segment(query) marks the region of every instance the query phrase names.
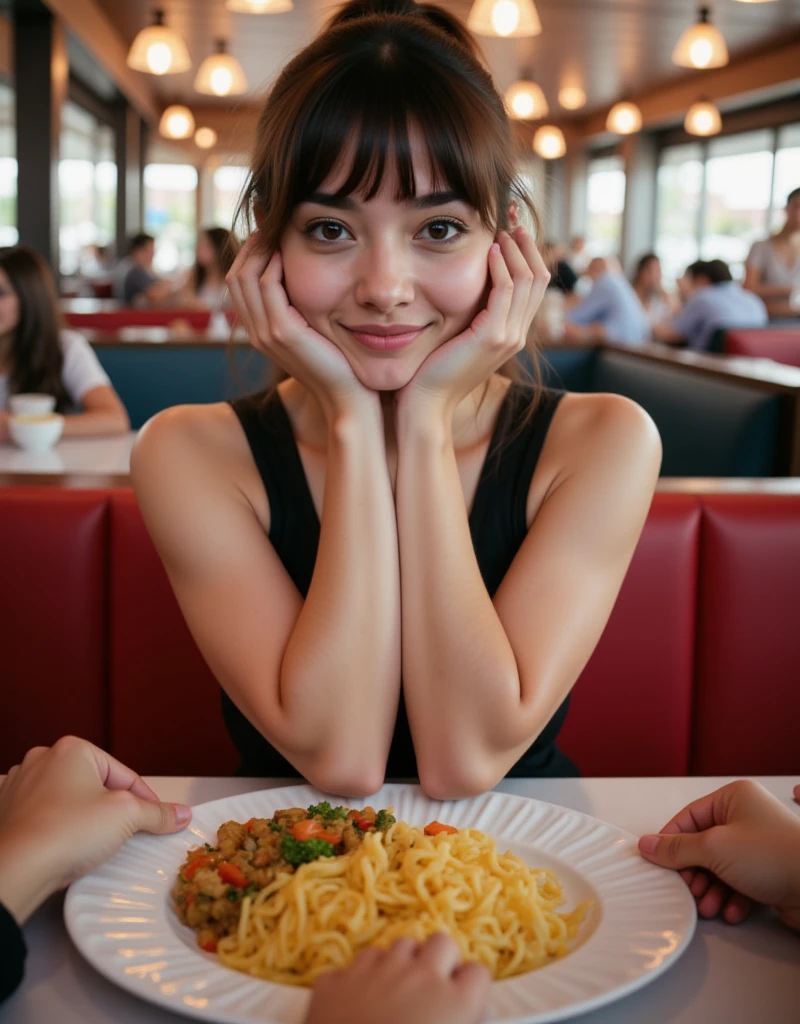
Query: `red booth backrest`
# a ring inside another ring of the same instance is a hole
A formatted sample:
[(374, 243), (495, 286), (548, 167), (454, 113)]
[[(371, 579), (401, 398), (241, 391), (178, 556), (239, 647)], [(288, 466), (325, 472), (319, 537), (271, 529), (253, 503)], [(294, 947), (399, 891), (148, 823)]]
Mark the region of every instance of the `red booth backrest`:
[(800, 367), (800, 326), (784, 328), (749, 329), (730, 330), (725, 333), (724, 350), (726, 354), (763, 358), (768, 358), (778, 362)]
[(114, 331), (127, 327), (168, 327), (175, 321), (187, 321), (194, 330), (203, 331), (207, 329), (210, 318), (210, 311), (190, 309), (141, 309), (133, 307), (125, 307), (120, 309), (87, 313), (67, 312), (63, 315), (69, 327), (76, 328), (92, 329), (100, 331)]
[[(562, 742), (586, 775), (619, 775), (800, 773), (800, 630), (800, 495), (735, 495), (720, 497), (657, 494), (632, 564), (605, 633), (576, 687)], [(65, 731), (87, 736), (146, 774), (228, 774), (237, 760), (221, 720), (218, 687), (192, 642), (130, 491), (66, 491), (54, 488), (8, 488), (0, 490), (0, 628), (2, 636), (3, 713), (0, 717), (0, 772), (8, 768), (32, 745), (51, 742)]]

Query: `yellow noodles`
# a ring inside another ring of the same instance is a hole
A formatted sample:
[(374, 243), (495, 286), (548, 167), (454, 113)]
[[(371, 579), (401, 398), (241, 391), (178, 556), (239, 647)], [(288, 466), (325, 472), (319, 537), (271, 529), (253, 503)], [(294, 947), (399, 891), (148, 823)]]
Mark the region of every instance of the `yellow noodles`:
[(219, 941), (218, 954), (222, 962), (232, 968), (276, 982), (310, 986), (322, 972), (348, 965), (365, 945), (388, 947), (399, 936), (412, 936), (421, 942), (435, 932), (445, 932), (458, 943), (465, 959), (483, 962), (497, 980), (530, 971), (566, 954), (582, 920), (584, 907), (563, 915), (554, 910), (564, 902), (558, 878), (548, 870), (532, 869), (512, 853), (499, 854), (494, 839), (474, 829), (430, 837), (400, 821), (384, 833), (368, 833), (358, 848), (340, 857), (320, 858), (278, 878), (255, 896), (244, 898), (238, 932)]

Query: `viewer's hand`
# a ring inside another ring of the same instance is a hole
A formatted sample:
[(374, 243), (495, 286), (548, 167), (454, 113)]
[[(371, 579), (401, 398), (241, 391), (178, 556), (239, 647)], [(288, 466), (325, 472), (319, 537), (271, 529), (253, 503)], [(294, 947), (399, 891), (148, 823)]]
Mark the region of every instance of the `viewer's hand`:
[(460, 949), (449, 937), (437, 933), (420, 946), (413, 939), (401, 938), (386, 951), (371, 947), (361, 952), (350, 967), (322, 975), (316, 982), (305, 1024), (411, 1024), (478, 1024), (487, 1001), (491, 977), (489, 971), (480, 963), (462, 963)]
[(159, 802), (155, 793), (133, 771), (87, 741), (65, 736), (52, 747), (35, 747), (26, 754), (21, 764), (11, 768), (0, 788), (0, 900), (21, 924), (48, 896), (109, 858), (138, 830), (159, 834), (176, 832), (185, 827), (192, 816), (189, 806)]
[[(698, 911), (702, 917), (714, 917), (721, 912), (728, 923), (738, 923), (746, 918), (751, 900), (775, 907), (788, 925), (800, 929), (800, 818), (754, 781), (738, 781), (690, 804), (666, 824), (660, 835), (645, 835), (638, 841), (641, 854), (654, 863), (679, 870), (698, 901)], [(795, 798), (800, 799), (799, 785), (794, 791)]]
[(530, 235), (520, 226), (511, 234), (501, 231), (487, 256), (491, 287), (486, 307), (475, 318), (467, 329), (438, 348), (424, 361), (412, 379), (398, 394), (400, 403), (433, 402), (436, 407), (451, 413), (461, 400), (524, 348), (531, 324), (544, 295), (550, 275)]
[(8, 423), (9, 419), (9, 413), (5, 411), (0, 411), (0, 443), (6, 442), (10, 440), (10, 435)]
[(326, 416), (330, 416), (354, 401), (369, 395), (377, 402), (377, 395), (362, 385), (342, 351), (312, 328), (290, 303), (283, 284), (283, 266), (280, 251), (265, 253), (257, 230), (247, 240), (237, 255), (226, 278), (233, 303), (245, 326), (252, 344), (281, 368), (310, 390), (320, 403)]

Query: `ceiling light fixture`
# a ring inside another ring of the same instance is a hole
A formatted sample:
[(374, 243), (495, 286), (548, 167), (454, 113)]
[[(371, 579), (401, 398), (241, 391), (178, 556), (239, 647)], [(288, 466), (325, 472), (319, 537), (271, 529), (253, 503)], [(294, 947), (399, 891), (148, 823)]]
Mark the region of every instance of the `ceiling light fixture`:
[(186, 71), (191, 68), (191, 60), (184, 42), (178, 33), (164, 24), (164, 9), (153, 9), (153, 24), (141, 30), (134, 39), (126, 59), (126, 64), (134, 70), (157, 75), (172, 74)]
[(195, 145), (202, 149), (209, 149), (216, 145), (218, 139), (218, 135), (216, 131), (209, 127), (198, 127), (194, 136)]
[(193, 85), (197, 92), (221, 97), (245, 93), (249, 87), (240, 63), (227, 52), (226, 40), (220, 39), (215, 42), (215, 52), (204, 59), (199, 68)]
[(532, 148), (539, 156), (546, 160), (558, 159), (564, 156), (567, 148), (564, 133), (560, 128), (552, 125), (544, 125), (537, 130), (533, 137)]
[(549, 106), (543, 91), (537, 83), (527, 77), (514, 83), (505, 93), (504, 100), (510, 118), (518, 120), (538, 120), (547, 116), (549, 112)]
[(226, 8), (231, 11), (238, 13), (261, 14), (275, 14), (288, 12), (293, 9), (293, 4), (292, 0), (226, 0)]
[(467, 27), (474, 33), (484, 36), (510, 38), (528, 37), (538, 35), (543, 31), (534, 0), (475, 0), (467, 19)]
[(586, 104), (587, 98), (585, 91), (580, 86), (564, 86), (559, 90), (558, 97), (559, 104), (564, 108), (568, 110), (578, 110)]
[(706, 137), (717, 134), (721, 131), (721, 116), (717, 107), (709, 101), (703, 100), (693, 104), (687, 112), (684, 124), (685, 129), (689, 134)]
[(719, 30), (710, 23), (710, 7), (701, 6), (698, 12), (698, 22), (690, 27), (682, 34), (675, 47), (671, 58), (673, 63), (682, 67), (705, 69), (726, 66), (729, 60), (728, 51), (724, 38)]
[(609, 131), (624, 135), (633, 134), (639, 131), (642, 125), (642, 115), (638, 105), (628, 101), (616, 103), (611, 109), (607, 118), (606, 126)]
[(193, 135), (195, 128), (194, 118), (190, 110), (182, 105), (171, 105), (165, 109), (159, 122), (159, 132), (163, 137), (171, 139), (185, 139)]

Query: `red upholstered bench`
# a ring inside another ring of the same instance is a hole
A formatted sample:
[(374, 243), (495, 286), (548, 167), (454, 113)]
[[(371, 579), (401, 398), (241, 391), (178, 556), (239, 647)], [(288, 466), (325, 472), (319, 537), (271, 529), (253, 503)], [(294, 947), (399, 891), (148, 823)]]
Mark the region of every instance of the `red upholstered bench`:
[(778, 362), (800, 367), (800, 326), (781, 328), (747, 329), (730, 330), (725, 333), (723, 345), (726, 354), (763, 358), (768, 358)]
[(84, 313), (68, 312), (64, 314), (68, 327), (90, 329), (102, 331), (113, 331), (129, 327), (169, 327), (174, 321), (186, 321), (194, 330), (205, 331), (208, 327), (211, 312), (206, 310), (167, 308), (144, 309), (124, 307), (119, 309)]
[[(800, 493), (714, 496), (657, 493), (629, 572), (604, 635), (575, 689), (562, 743), (587, 775), (619, 775), (800, 773), (800, 632), (797, 627), (800, 587)], [(223, 774), (232, 771), (237, 758), (222, 724), (217, 686), (190, 637), (130, 491), (65, 491), (54, 488), (0, 488), (0, 559), (5, 575), (0, 593), (3, 713), (0, 717), (0, 772), (19, 759), (27, 748), (71, 731), (89, 737), (144, 773), (155, 774)]]

